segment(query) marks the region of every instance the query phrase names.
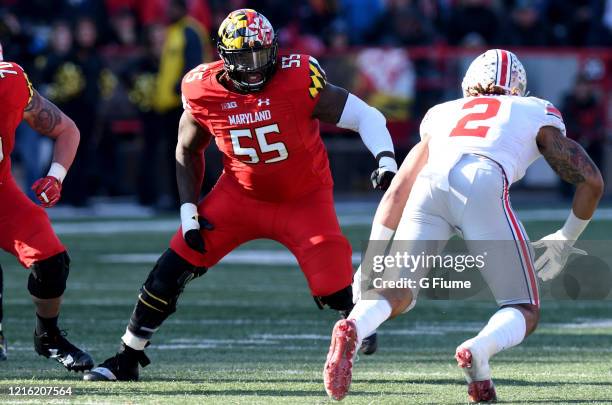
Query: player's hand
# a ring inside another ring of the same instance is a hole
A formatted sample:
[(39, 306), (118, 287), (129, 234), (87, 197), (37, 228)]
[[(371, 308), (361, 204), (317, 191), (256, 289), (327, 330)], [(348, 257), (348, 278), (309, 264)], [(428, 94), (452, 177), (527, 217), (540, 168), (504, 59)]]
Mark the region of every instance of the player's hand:
[(381, 190), (386, 190), (390, 187), (391, 182), (398, 170), (397, 166), (396, 159), (386, 156), (379, 159), (379, 167), (371, 174), (371, 178), (372, 184), (374, 189)]
[(536, 260), (535, 265), (539, 278), (545, 281), (555, 278), (564, 268), (570, 255), (572, 254), (587, 255), (586, 251), (573, 247), (575, 241), (568, 239), (560, 230), (552, 234), (546, 236), (540, 240), (531, 244), (535, 248), (544, 248), (545, 250), (540, 257)]
[(190, 248), (201, 253), (205, 253), (206, 252), (204, 239), (200, 230), (213, 230), (214, 226), (203, 217), (199, 216), (197, 210), (197, 206), (194, 204), (186, 203), (181, 206), (181, 220), (183, 236), (185, 241)]
[(211, 231), (215, 227), (204, 218), (199, 216), (197, 218), (198, 227), (190, 229), (186, 231), (184, 229), (184, 238), (188, 246), (192, 249), (202, 253), (206, 252), (204, 240), (201, 233), (202, 229)]
[(37, 197), (43, 207), (48, 208), (52, 207), (57, 204), (61, 196), (62, 185), (60, 181), (55, 177), (51, 176), (47, 176), (38, 180), (33, 184), (31, 188)]

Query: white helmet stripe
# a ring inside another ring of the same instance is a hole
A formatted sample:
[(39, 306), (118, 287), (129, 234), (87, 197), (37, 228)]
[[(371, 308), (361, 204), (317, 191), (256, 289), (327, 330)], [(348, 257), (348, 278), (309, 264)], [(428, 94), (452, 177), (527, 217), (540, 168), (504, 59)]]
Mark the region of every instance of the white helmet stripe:
[(498, 49), (495, 50), (496, 60), (496, 69), (495, 84), (498, 85), (499, 85), (500, 81), (500, 73), (501, 71), (500, 66), (501, 58), (500, 53), (502, 52)]
[(508, 64), (507, 83), (507, 87), (510, 88), (511, 86), (512, 73), (513, 61), (513, 55), (514, 54), (506, 52), (508, 53)]

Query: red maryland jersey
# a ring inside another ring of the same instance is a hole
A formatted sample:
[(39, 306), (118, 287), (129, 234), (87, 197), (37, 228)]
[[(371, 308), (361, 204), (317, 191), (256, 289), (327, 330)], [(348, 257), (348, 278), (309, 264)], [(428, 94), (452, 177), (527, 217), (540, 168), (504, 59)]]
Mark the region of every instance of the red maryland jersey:
[(320, 91), (325, 85), (325, 76), (315, 59), (305, 54), (280, 55), (277, 70), (262, 91), (246, 94), (229, 91), (219, 83), (218, 78), (223, 72), (223, 62), (219, 61), (198, 66), (185, 76), (182, 83), (182, 90), (184, 106), (199, 124), (213, 135), (217, 145), (224, 156), (224, 172), (234, 180), (252, 197), (268, 201), (281, 201), (298, 197), (319, 188), (333, 186), (327, 154), (319, 132), (319, 122), (311, 117), (314, 108), (318, 101)]
[(23, 114), (25, 107), (29, 104), (32, 94), (32, 88), (27, 76), (23, 70), (18, 64), (11, 62), (0, 62), (0, 99), (2, 102), (0, 105), (0, 127), (0, 183), (10, 175), (11, 168), (10, 159), (10, 155), (14, 147), (15, 139), (15, 130), (23, 118)]

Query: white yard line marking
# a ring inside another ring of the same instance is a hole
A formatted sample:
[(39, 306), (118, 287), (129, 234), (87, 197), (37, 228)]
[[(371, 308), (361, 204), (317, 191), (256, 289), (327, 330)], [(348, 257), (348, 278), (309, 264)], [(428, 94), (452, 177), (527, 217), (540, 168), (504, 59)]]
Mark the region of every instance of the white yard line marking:
[[(285, 250), (272, 250), (268, 249), (260, 250), (253, 250), (243, 249), (241, 250), (233, 251), (221, 260), (220, 264), (236, 264), (238, 265), (255, 263), (259, 265), (277, 266), (298, 265), (294, 255)], [(159, 253), (143, 253), (139, 254), (110, 254), (98, 256), (98, 261), (102, 263), (123, 264), (151, 264), (156, 262), (159, 257)], [(353, 264), (359, 264), (361, 260), (361, 253), (354, 253), (352, 257)]]
[[(234, 338), (213, 338), (201, 337), (164, 339), (151, 346), (150, 350), (167, 351), (171, 350), (212, 349), (234, 347), (245, 348), (262, 347), (273, 347), (277, 351), (305, 352), (319, 349), (320, 345), (326, 343), (330, 338), (328, 334), (305, 333), (301, 334), (273, 333), (267, 332), (250, 334), (244, 337)], [(430, 336), (444, 336), (455, 333), (476, 333), (481, 325), (474, 322), (422, 322), (399, 329), (383, 329), (379, 332), (381, 336), (422, 336), (426, 338)], [(217, 320), (212, 319), (192, 320), (178, 320), (170, 319), (165, 323), (172, 324), (239, 325), (264, 325), (281, 328), (290, 325), (299, 325), (322, 326), (326, 324), (325, 320), (316, 321), (310, 320), (239, 319)], [(540, 326), (543, 331), (556, 330), (599, 328), (612, 328), (612, 319), (593, 319), (577, 318), (574, 322), (562, 323), (547, 323)], [(414, 360), (428, 358), (428, 353), (435, 355), (441, 354), (444, 350), (434, 347), (420, 347), (417, 353), (410, 353), (404, 345), (393, 345), (385, 344), (385, 350), (394, 351), (406, 351), (406, 356)], [(546, 352), (557, 352), (561, 350), (576, 353), (586, 352), (592, 353), (593, 347), (573, 346), (542, 346), (539, 350)], [(28, 352), (32, 351), (30, 341), (11, 341), (10, 351)], [(89, 350), (100, 350), (107, 348), (98, 342), (85, 348)], [(104, 323), (123, 324), (125, 319), (104, 320)], [(612, 348), (598, 348), (599, 353), (612, 353)], [(20, 319), (9, 319), (7, 323), (20, 323)], [(205, 332), (192, 332), (193, 334), (206, 336)], [(65, 319), (64, 323), (72, 323), (70, 319)], [(289, 340), (294, 343), (288, 345)]]
[[(102, 221), (102, 220), (78, 222), (69, 222), (57, 221), (54, 225), (55, 231), (60, 235), (76, 235), (87, 234), (98, 235), (144, 233), (168, 233), (176, 231), (179, 224), (178, 220), (174, 219), (131, 220), (127, 219), (122, 221), (116, 220), (112, 220)], [(563, 209), (546, 209), (518, 210), (518, 218), (525, 222), (534, 221), (562, 221), (566, 219), (570, 208)], [(347, 226), (370, 226), (375, 209), (361, 213), (352, 213), (339, 215), (340, 225)], [(596, 212), (594, 218), (596, 220), (612, 220), (612, 208), (599, 208)]]

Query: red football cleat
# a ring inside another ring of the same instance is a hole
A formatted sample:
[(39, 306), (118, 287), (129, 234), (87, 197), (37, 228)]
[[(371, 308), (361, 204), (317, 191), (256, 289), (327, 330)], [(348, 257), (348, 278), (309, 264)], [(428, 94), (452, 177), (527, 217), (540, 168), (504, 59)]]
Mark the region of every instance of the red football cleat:
[(353, 361), (357, 351), (357, 330), (354, 320), (340, 320), (335, 325), (332, 334), (332, 338), (324, 370), (324, 382), (326, 391), (329, 396), (335, 400), (340, 401), (347, 395), (352, 379), (352, 373)]
[(460, 368), (471, 368), (472, 359), (472, 355), (469, 349), (462, 347), (458, 347), (456, 351), (455, 357)]
[(468, 399), (470, 403), (490, 403), (497, 402), (496, 392), (493, 384), (492, 380), (488, 380), (484, 381), (476, 381), (468, 384)]
[[(479, 403), (486, 402), (484, 403), (496, 402), (497, 399), (496, 393), (492, 379), (481, 381), (473, 381), (468, 383), (468, 399), (470, 403)], [(456, 352), (455, 357), (460, 368), (472, 368), (472, 354), (469, 349), (463, 347), (459, 347)]]

